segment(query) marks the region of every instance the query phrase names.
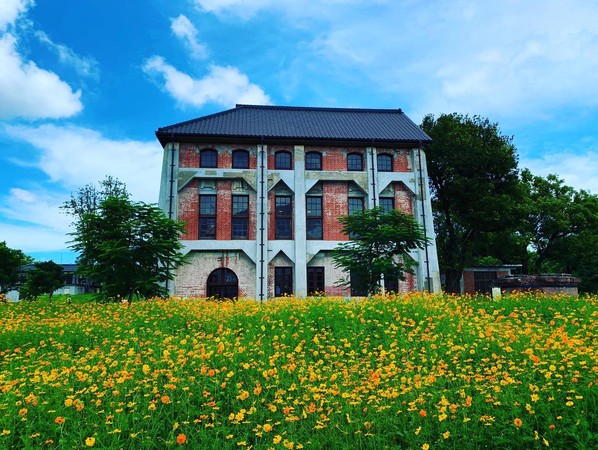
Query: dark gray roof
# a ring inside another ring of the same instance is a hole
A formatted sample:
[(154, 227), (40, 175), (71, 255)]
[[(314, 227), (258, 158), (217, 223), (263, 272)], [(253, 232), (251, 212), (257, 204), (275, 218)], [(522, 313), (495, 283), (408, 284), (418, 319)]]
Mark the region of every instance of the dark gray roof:
[(363, 109), (341, 108), (291, 107), (271, 106), (237, 105), (232, 109), (158, 129), (156, 134), (163, 146), (172, 139), (179, 141), (203, 138), (207, 139), (222, 138), (258, 141), (262, 139), (266, 141), (281, 140), (368, 142), (384, 142), (388, 144), (430, 142), (431, 138), (399, 109)]

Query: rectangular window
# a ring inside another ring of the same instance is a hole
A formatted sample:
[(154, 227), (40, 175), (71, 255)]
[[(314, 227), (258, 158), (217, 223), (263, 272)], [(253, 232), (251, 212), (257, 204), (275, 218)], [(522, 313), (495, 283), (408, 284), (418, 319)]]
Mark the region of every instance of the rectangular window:
[(324, 267), (307, 267), (307, 295), (313, 295), (317, 293), (324, 293), (325, 291)]
[(348, 213), (349, 215), (354, 213), (355, 212), (362, 212), (364, 208), (364, 199), (361, 197), (349, 197), (348, 200)]
[(199, 195), (199, 239), (216, 239), (216, 195)]
[(306, 235), (307, 239), (323, 239), (323, 229), (322, 206), (322, 197), (312, 196), (306, 196), (306, 216), (307, 214), (306, 226), (307, 230)]
[(474, 271), (474, 287), (476, 293), (491, 293), (492, 289), (493, 281), (497, 279), (497, 272), (493, 271)]
[(394, 198), (390, 197), (381, 197), (379, 200), (379, 204), (382, 210), (386, 212), (390, 211), (394, 209)]
[(293, 295), (293, 271), (292, 267), (275, 267), (275, 296), (289, 295)]
[(232, 239), (248, 239), (249, 213), (249, 196), (245, 195), (232, 195), (232, 219), (231, 223), (232, 231)]
[(367, 286), (364, 286), (359, 275), (351, 270), (350, 277), (350, 288), (351, 296), (367, 296)]
[(275, 239), (292, 239), (292, 196), (275, 196)]

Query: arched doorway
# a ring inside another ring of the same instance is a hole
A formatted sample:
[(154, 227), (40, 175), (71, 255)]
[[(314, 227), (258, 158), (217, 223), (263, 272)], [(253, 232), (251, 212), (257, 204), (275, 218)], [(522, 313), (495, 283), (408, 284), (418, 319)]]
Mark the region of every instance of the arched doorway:
[(232, 270), (226, 268), (222, 268), (212, 271), (207, 280), (207, 297), (226, 298), (234, 298), (238, 297), (238, 279), (236, 275)]

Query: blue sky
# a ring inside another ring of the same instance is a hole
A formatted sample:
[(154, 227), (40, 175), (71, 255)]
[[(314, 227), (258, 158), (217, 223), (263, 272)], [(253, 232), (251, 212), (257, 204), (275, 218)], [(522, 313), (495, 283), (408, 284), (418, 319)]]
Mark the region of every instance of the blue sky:
[(64, 263), (74, 262), (75, 256), (67, 247), (70, 220), (57, 209), (78, 188), (111, 175), (126, 183), (135, 200), (157, 203), (162, 150), (153, 133), (157, 128), (234, 107), (235, 103), (372, 108), (401, 108), (418, 124), (425, 114), (458, 113), (484, 116), (499, 124), (503, 133), (514, 137), (521, 165), (538, 175), (557, 174), (569, 185), (598, 194), (598, 4), (593, 0), (475, 0), (317, 0), (120, 0), (0, 0), (0, 240), (41, 260), (50, 259)]

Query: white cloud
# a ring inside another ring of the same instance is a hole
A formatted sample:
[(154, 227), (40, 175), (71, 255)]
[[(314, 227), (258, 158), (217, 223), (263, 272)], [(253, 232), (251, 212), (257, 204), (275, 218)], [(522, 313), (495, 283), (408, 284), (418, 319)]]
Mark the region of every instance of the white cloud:
[(209, 73), (201, 79), (195, 79), (170, 65), (160, 56), (153, 56), (144, 63), (143, 70), (149, 75), (161, 75), (164, 80), (164, 89), (182, 105), (189, 105), (197, 107), (201, 107), (208, 103), (215, 103), (227, 107), (232, 107), (236, 103), (259, 104), (267, 104), (271, 103), (270, 99), (260, 87), (250, 82), (247, 76), (241, 73), (237, 68), (212, 65), (208, 67)]
[(8, 119), (18, 117), (23, 117), (28, 119), (69, 117), (81, 111), (83, 106), (80, 100), (81, 91), (73, 92), (70, 86), (61, 80), (56, 74), (39, 68), (33, 61), (24, 62), (16, 50), (16, 39), (10, 34), (6, 34), (0, 38), (0, 100), (0, 119)]
[(24, 13), (30, 6), (34, 4), (34, 0), (2, 0), (0, 3), (0, 31), (4, 30), (9, 25), (14, 23), (20, 14)]
[(181, 15), (175, 19), (171, 19), (171, 30), (178, 38), (182, 39), (187, 46), (191, 50), (191, 54), (194, 58), (201, 59), (206, 57), (208, 52), (205, 45), (198, 41), (197, 34), (198, 34), (197, 30), (187, 17), (183, 15)]
[(5, 132), (13, 138), (25, 141), (40, 150), (40, 157), (32, 163), (49, 176), (52, 181), (71, 190), (102, 180), (108, 175), (114, 176), (125, 183), (134, 200), (157, 203), (162, 159), (162, 149), (158, 142), (146, 142), (127, 140), (119, 141), (106, 138), (96, 131), (90, 129), (71, 126), (40, 125), (36, 127), (18, 126), (6, 127)]
[(559, 178), (563, 179), (565, 184), (577, 189), (583, 189), (590, 192), (595, 195), (598, 195), (598, 160), (598, 150), (589, 150), (585, 154), (581, 154), (570, 152), (564, 152), (545, 154), (540, 157), (532, 158), (521, 158), (519, 166), (528, 168), (534, 175), (545, 177), (549, 174), (556, 174)]
[(89, 57), (83, 57), (77, 54), (71, 49), (61, 44), (54, 43), (45, 32), (37, 30), (34, 35), (51, 50), (58, 55), (60, 62), (74, 68), (77, 73), (81, 76), (96, 79), (99, 77), (99, 70), (97, 61), (93, 58)]

